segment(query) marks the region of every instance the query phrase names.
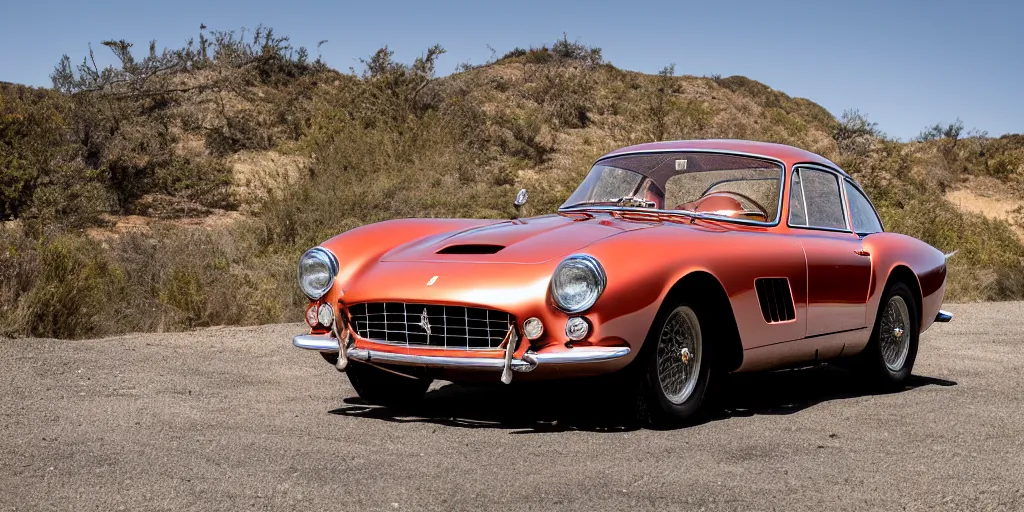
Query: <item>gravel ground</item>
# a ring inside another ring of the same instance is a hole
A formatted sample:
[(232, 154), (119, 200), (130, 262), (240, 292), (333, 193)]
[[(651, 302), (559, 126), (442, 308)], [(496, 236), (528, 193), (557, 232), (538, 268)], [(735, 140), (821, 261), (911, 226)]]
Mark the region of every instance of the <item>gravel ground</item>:
[(464, 388), (436, 383), (415, 416), (362, 404), (344, 378), (315, 355), (289, 346), (298, 325), (211, 329), (189, 333), (133, 335), (89, 341), (0, 340), (0, 509), (132, 510), (297, 509), (307, 510), (500, 509), (913, 510), (1024, 510), (1024, 303), (949, 305), (957, 318), (925, 332), (913, 380), (904, 392), (872, 395), (846, 370), (824, 367), (729, 378), (723, 412), (704, 424), (675, 430), (632, 430), (604, 407), (600, 390), (585, 382), (554, 388)]

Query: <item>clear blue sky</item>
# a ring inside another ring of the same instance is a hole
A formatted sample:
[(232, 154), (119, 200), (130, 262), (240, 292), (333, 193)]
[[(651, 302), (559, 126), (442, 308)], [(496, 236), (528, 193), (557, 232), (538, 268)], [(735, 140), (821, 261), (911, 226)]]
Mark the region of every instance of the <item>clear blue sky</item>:
[(679, 74), (745, 75), (791, 95), (809, 98), (838, 115), (845, 109), (858, 108), (890, 135), (906, 139), (917, 135), (925, 125), (962, 118), (966, 126), (996, 134), (1024, 132), (1024, 3), (1019, 0), (931, 1), (748, 1), (692, 2), (592, 1), (573, 4), (554, 1), (448, 2), (394, 0), (385, 2), (273, 1), (258, 0), (146, 2), (140, 1), (5, 0), (0, 15), (0, 80), (49, 87), (49, 72), (64, 52), (78, 63), (91, 42), (104, 62), (109, 62), (109, 52), (97, 43), (106, 39), (128, 39), (143, 51), (151, 38), (161, 45), (178, 46), (196, 33), (201, 22), (213, 29), (250, 28), (262, 23), (292, 37), (293, 42), (313, 48), (321, 38), (329, 41), (321, 51), (326, 63), (343, 71), (387, 43), (406, 62), (437, 42), (449, 51), (440, 61), (439, 72), (451, 73), (459, 62), (484, 63), (490, 56), (487, 44), (502, 53), (514, 47), (547, 44), (566, 32), (569, 38), (603, 48), (605, 57), (617, 67), (651, 73), (673, 62)]

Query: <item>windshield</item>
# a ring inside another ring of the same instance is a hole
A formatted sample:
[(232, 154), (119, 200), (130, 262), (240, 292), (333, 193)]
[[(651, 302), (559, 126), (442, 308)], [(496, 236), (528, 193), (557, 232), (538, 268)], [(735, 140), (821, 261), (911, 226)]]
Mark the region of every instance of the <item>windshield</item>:
[(584, 181), (562, 206), (561, 209), (594, 206), (610, 206), (680, 211), (732, 219), (765, 223), (777, 223), (783, 172), (782, 166), (776, 162), (750, 157), (726, 154), (677, 152), (624, 155), (603, 160), (594, 166)]

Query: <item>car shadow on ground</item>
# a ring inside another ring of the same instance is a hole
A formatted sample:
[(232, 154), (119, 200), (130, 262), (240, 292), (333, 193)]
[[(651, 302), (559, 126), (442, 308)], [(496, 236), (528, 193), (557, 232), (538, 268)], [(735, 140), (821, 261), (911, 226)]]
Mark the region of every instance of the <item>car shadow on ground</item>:
[[(397, 409), (371, 405), (357, 397), (345, 398), (344, 406), (328, 411), (335, 415), (403, 423), (427, 423), (464, 428), (510, 429), (515, 434), (573, 431), (622, 432), (637, 429), (629, 404), (617, 387), (622, 382), (609, 379), (583, 379), (563, 382), (535, 383), (516, 383), (512, 385), (462, 386), (449, 384), (430, 389), (421, 403), (410, 409)], [(912, 375), (902, 389), (882, 391), (867, 386), (859, 376), (846, 369), (830, 365), (820, 365), (809, 368), (764, 373), (728, 375), (720, 385), (704, 422), (736, 417), (793, 414), (823, 402), (864, 396), (904, 392), (924, 386), (956, 386), (956, 382), (934, 377)]]

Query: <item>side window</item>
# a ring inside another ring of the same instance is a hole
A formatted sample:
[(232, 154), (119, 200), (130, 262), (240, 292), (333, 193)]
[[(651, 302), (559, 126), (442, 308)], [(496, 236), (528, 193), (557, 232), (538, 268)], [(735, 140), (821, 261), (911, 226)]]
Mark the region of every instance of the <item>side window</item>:
[(790, 190), (790, 211), (789, 224), (795, 226), (807, 226), (807, 222), (805, 210), (805, 202), (801, 180), (799, 171), (793, 171)]
[[(793, 175), (790, 199), (790, 225), (839, 229), (846, 229), (847, 227), (838, 179), (833, 173), (806, 168), (802, 168), (795, 171)], [(799, 204), (794, 200), (799, 198)]]
[(845, 181), (844, 184), (849, 204), (849, 208), (854, 231), (859, 234), (867, 234), (881, 232), (883, 230), (878, 217), (873, 207), (867, 198), (862, 194), (858, 188), (848, 181)]

